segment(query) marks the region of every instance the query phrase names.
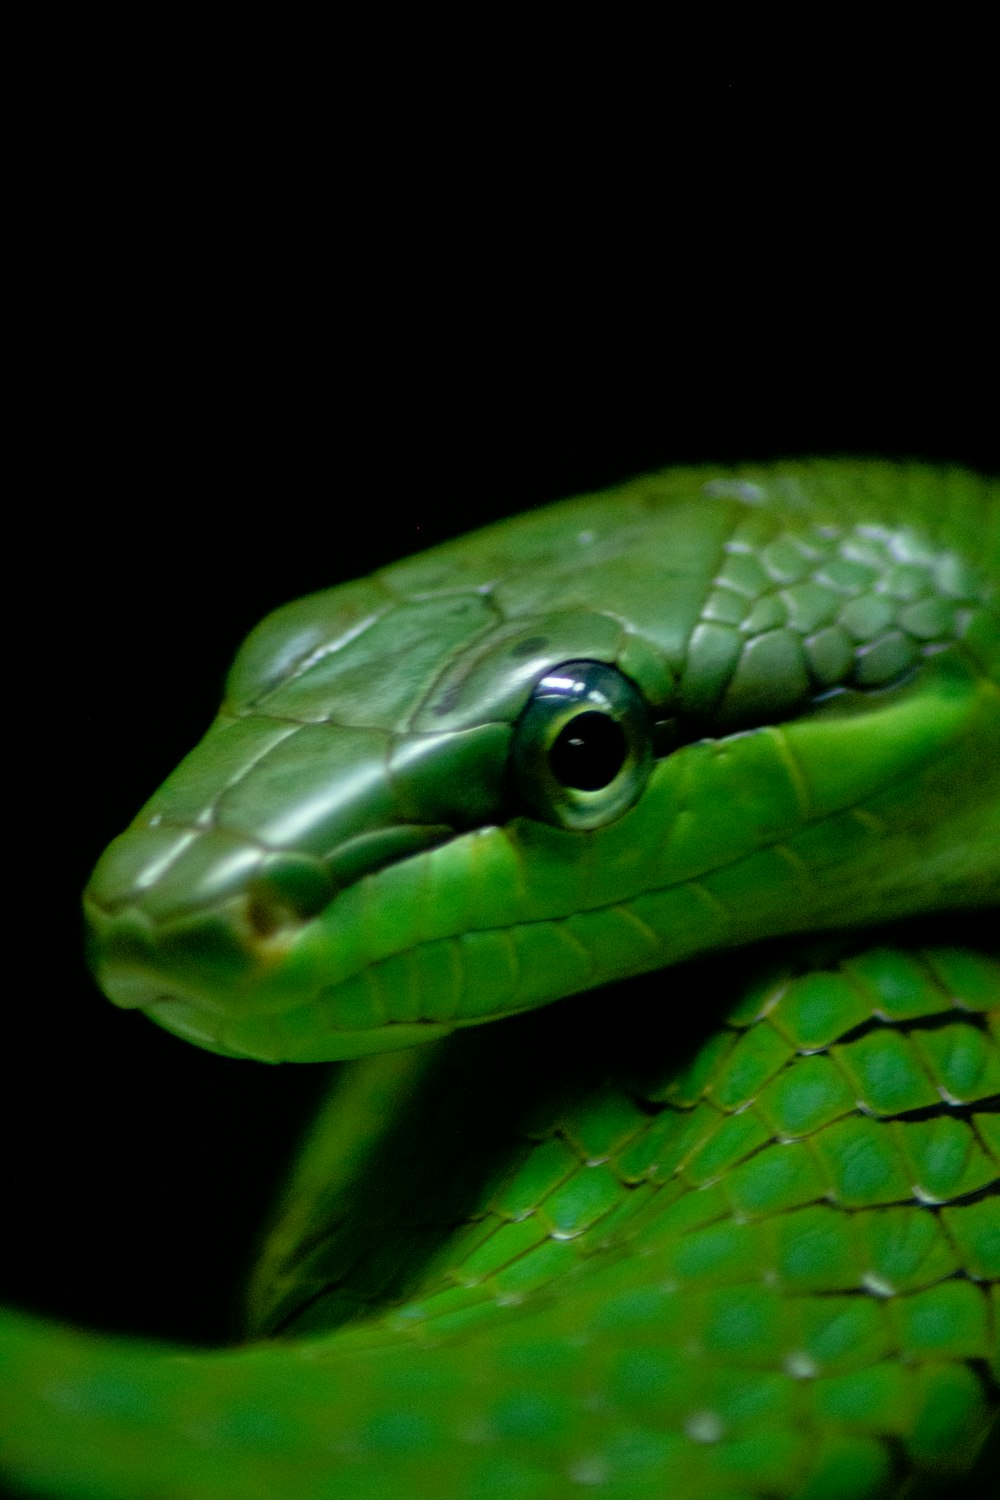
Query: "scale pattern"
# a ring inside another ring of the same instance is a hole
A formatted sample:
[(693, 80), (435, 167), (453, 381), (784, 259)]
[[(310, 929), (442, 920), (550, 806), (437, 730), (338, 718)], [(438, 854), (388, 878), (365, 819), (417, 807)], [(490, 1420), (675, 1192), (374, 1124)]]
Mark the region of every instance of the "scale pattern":
[[(463, 1234), (449, 1238), (413, 1301), (340, 1335), (337, 1358), (393, 1351), (409, 1342), (441, 1365), (458, 1339), (476, 1376), (450, 1399), (448, 1431), (435, 1424), (441, 1479), (464, 1489), (469, 1443), (501, 1449), (505, 1466), (524, 1466), (523, 1494), (571, 1493), (560, 1485), (606, 1484), (614, 1496), (660, 1495), (663, 1483), (685, 1496), (785, 1495), (859, 1497), (881, 1494), (914, 1463), (943, 1474), (965, 1463), (968, 1435), (984, 1431), (997, 1395), (996, 1287), (1000, 1276), (1000, 1051), (1000, 967), (963, 951), (872, 948), (798, 976), (786, 968), (754, 985), (680, 1075), (667, 1064), (586, 1088), (570, 1107), (549, 1101), (499, 1180), (488, 1182)], [(386, 1294), (365, 1265), (338, 1278), (348, 1236), (340, 1223), (325, 1242), (284, 1243), (285, 1267), (272, 1266), (286, 1329), (305, 1333)], [(434, 1222), (412, 1199), (442, 1207), (441, 1190), (407, 1163), (394, 1243), (410, 1228), (410, 1253)], [(363, 1422), (342, 1440), (364, 1453)], [(418, 1423), (409, 1482), (420, 1483)], [(562, 1359), (567, 1372), (554, 1388), (546, 1373)], [(300, 1222), (317, 1220), (297, 1203), (287, 1211)]]
[[(998, 1281), (1000, 1281), (1000, 965), (957, 948), (860, 950), (797, 974), (787, 963), (754, 985), (679, 1074), (656, 1054), (642, 1068), (619, 1059), (575, 1094), (534, 1099), (515, 1154), (500, 1177), (484, 1187), (480, 1210), (433, 1261), (411, 1300), (334, 1334), (309, 1333), (310, 1319), (323, 1322), (317, 1263), (341, 1256), (334, 1231), (326, 1247), (285, 1242), (285, 1321), (301, 1336), (296, 1340), (199, 1358), (136, 1349), (126, 1363), (102, 1342), (71, 1334), (26, 1344), (20, 1384), (43, 1392), (74, 1440), (48, 1449), (45, 1434), (22, 1417), (18, 1439), (51, 1456), (47, 1478), (58, 1494), (118, 1498), (156, 1492), (179, 1500), (375, 1500), (447, 1492), (461, 1500), (557, 1500), (592, 1493), (641, 1500), (676, 1492), (694, 1500), (871, 1500), (917, 1493), (909, 1476), (954, 1483), (997, 1409)], [(159, 1434), (185, 1434), (148, 1468)], [(303, 1316), (287, 1317), (296, 1289)], [(86, 1453), (86, 1483), (73, 1483)]]

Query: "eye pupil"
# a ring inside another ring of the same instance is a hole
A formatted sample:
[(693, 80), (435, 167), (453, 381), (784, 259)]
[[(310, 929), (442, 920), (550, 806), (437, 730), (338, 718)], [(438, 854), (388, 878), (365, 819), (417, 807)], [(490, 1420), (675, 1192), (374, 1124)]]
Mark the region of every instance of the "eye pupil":
[(549, 762), (552, 773), (563, 786), (588, 791), (599, 790), (614, 780), (625, 762), (628, 752), (628, 742), (622, 726), (607, 714), (589, 710), (576, 716), (562, 730), (549, 751)]

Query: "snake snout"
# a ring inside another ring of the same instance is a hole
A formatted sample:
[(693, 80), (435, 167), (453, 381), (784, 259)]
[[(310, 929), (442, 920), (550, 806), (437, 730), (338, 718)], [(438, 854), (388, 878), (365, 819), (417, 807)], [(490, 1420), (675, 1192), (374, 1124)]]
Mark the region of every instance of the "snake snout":
[(127, 1008), (145, 1008), (166, 998), (180, 998), (221, 1013), (248, 1004), (307, 923), (329, 903), (334, 889), (322, 865), (306, 856), (269, 850), (217, 829), (172, 828), (159, 824), (132, 828), (111, 844), (96, 868), (84, 896), (90, 965), (103, 991), (114, 1003)]

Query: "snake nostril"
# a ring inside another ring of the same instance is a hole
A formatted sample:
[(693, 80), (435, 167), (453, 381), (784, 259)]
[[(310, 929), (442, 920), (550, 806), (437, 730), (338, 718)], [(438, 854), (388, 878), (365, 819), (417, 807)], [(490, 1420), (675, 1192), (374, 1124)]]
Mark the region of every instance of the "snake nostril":
[[(169, 996), (224, 1012), (234, 1003), (232, 998), (269, 975), (307, 922), (327, 905), (333, 894), (333, 883), (320, 863), (305, 855), (263, 851), (260, 846), (241, 846), (229, 835), (217, 837), (213, 832), (186, 846), (160, 880), (144, 884), (141, 878), (149, 866), (148, 840), (122, 841), (122, 854), (110, 875), (101, 868), (85, 896), (89, 962), (102, 989), (114, 1003), (130, 1008), (147, 1008), (154, 1001)], [(188, 880), (167, 885), (185, 857), (190, 867)]]
[(284, 902), (273, 892), (262, 886), (251, 890), (248, 894), (244, 910), (246, 921), (253, 939), (263, 942), (273, 938), (281, 931), (290, 927), (301, 925), (302, 918), (288, 903)]
[(268, 858), (260, 871), (248, 885), (244, 907), (244, 916), (251, 935), (256, 941), (268, 941), (279, 933), (300, 926), (323, 910), (333, 896), (333, 883), (321, 864), (305, 856), (276, 853)]

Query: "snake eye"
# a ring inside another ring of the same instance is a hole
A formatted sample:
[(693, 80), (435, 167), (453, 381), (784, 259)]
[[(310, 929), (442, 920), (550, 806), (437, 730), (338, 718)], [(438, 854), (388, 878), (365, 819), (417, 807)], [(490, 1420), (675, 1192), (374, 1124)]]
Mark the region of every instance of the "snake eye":
[(633, 683), (615, 668), (593, 661), (571, 661), (553, 668), (537, 684), (515, 727), (512, 765), (518, 792), (531, 810), (555, 826), (581, 830), (595, 828), (620, 816), (642, 793), (652, 760), (650, 716), (644, 699)]

